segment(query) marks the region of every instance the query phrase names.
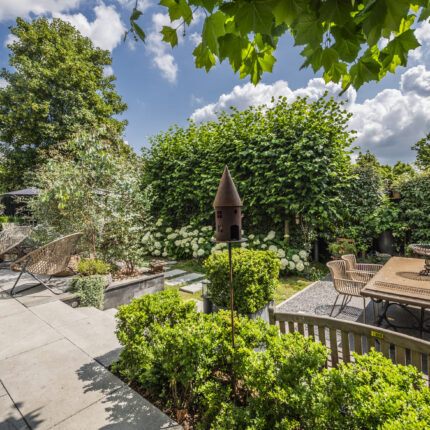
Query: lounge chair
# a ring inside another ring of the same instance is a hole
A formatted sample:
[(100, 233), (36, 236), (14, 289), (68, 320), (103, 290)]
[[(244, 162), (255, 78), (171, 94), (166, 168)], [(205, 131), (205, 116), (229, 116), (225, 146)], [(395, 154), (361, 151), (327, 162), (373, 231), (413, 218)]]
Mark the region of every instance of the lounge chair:
[(21, 290), (19, 292), (25, 291), (38, 285), (43, 286), (55, 294), (61, 294), (62, 292), (56, 292), (43, 281), (36, 276), (49, 276), (48, 282), (55, 275), (67, 269), (72, 255), (75, 251), (78, 242), (83, 234), (81, 233), (76, 233), (55, 240), (33, 251), (17, 260), (10, 266), (11, 270), (21, 271), (10, 293), (12, 297), (23, 273), (27, 273), (39, 283)]
[(4, 255), (17, 251), (19, 257), (22, 252), (21, 247), (23, 243), (27, 238), (31, 231), (31, 227), (27, 226), (13, 226), (5, 229), (0, 232), (0, 259), (2, 259)]
[(367, 281), (352, 279), (351, 274), (347, 270), (347, 266), (345, 260), (337, 260), (326, 263), (328, 268), (329, 268), (334, 286), (338, 294), (329, 315), (332, 316), (335, 306), (340, 295), (344, 295), (339, 313), (340, 314), (346, 306), (352, 296), (363, 298), (363, 305), (364, 323), (366, 323), (366, 310), (365, 299), (361, 294), (361, 290), (366, 285)]

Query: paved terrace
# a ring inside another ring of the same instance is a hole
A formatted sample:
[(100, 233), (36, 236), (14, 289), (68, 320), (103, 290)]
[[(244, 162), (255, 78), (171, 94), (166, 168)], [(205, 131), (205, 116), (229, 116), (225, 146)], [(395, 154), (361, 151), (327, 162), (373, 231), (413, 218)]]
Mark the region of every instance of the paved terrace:
[[(103, 312), (94, 308), (72, 308), (58, 300), (57, 296), (39, 286), (12, 298), (8, 295), (17, 274), (6, 270), (0, 270), (0, 429), (86, 429), (135, 429), (156, 430), (161, 429), (178, 430), (182, 428), (108, 371), (109, 365), (118, 358), (120, 347), (115, 335), (115, 320), (112, 310)], [(33, 281), (27, 276), (20, 288)], [(59, 283), (67, 283), (67, 278)]]

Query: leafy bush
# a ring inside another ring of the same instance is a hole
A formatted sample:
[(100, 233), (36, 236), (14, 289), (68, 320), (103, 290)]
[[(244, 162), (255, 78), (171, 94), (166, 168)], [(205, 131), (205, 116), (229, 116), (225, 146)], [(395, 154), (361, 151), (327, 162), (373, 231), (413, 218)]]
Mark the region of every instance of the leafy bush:
[(186, 128), (172, 127), (167, 131), (151, 138), (151, 148), (145, 151), (145, 183), (152, 185), (155, 195), (162, 196), (154, 201), (153, 215), (165, 218), (173, 228), (188, 223), (206, 225), (213, 220), (213, 202), (226, 159), (231, 173), (243, 201), (244, 229), (260, 233), (272, 229), (283, 231), (285, 221), (293, 221), (297, 215), (305, 216), (321, 227), (338, 218), (339, 196), (343, 181), (349, 176), (349, 148), (354, 138), (347, 128), (350, 115), (335, 100), (322, 98), (314, 102), (299, 98), (291, 103), (285, 98), (280, 98), (268, 106), (251, 107), (241, 112), (233, 109), (231, 113), (222, 112), (215, 120), (198, 124), (191, 121)]
[(131, 304), (120, 307), (117, 335), (124, 348), (113, 370), (140, 384), (141, 388), (159, 398), (169, 410), (185, 410), (190, 416), (199, 417), (195, 427), (201, 429), (231, 430), (257, 429), (261, 430), (284, 429), (323, 430), (364, 429), (426, 429), (430, 420), (430, 393), (415, 368), (394, 365), (379, 353), (372, 352), (367, 356), (356, 356), (354, 363), (342, 364), (336, 369), (325, 369), (327, 354), (324, 346), (298, 334), (280, 334), (277, 327), (270, 326), (261, 320), (252, 320), (239, 316), (235, 319), (236, 349), (232, 349), (230, 317), (229, 312), (207, 315), (193, 311), (194, 304), (182, 303), (177, 292), (169, 291), (137, 299)]
[(331, 254), (331, 255), (339, 257), (340, 256), (347, 254), (355, 254), (357, 253), (357, 249), (355, 245), (352, 241), (344, 239), (339, 239), (334, 242), (329, 244), (328, 249)]
[[(233, 283), (234, 299), (234, 306), (237, 311), (243, 314), (253, 313), (264, 306), (272, 299), (277, 286), (279, 275), (280, 262), (275, 253), (271, 251), (258, 251), (239, 248), (232, 250)], [(223, 253), (211, 255), (203, 264), (207, 270), (207, 277), (210, 281), (208, 288), (212, 301), (217, 305), (223, 307), (230, 307), (229, 281), (230, 277), (229, 260), (228, 251)]]
[(110, 265), (106, 263), (102, 260), (96, 259), (82, 259), (78, 264), (78, 273), (83, 276), (98, 275), (107, 275), (110, 270)]
[(71, 287), (71, 291), (80, 297), (80, 306), (92, 306), (102, 310), (103, 304), (104, 294), (104, 290), (106, 286), (106, 278), (101, 275), (93, 275), (91, 276), (77, 276), (72, 279)]

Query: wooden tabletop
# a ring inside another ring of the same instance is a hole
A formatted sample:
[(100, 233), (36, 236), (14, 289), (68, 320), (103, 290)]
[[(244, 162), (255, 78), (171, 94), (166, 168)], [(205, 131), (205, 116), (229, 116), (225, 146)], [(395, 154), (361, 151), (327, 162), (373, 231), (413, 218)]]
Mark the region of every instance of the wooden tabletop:
[(363, 296), (425, 308), (430, 308), (430, 277), (419, 275), (419, 272), (424, 269), (424, 259), (397, 257), (392, 257), (376, 274), (360, 292)]

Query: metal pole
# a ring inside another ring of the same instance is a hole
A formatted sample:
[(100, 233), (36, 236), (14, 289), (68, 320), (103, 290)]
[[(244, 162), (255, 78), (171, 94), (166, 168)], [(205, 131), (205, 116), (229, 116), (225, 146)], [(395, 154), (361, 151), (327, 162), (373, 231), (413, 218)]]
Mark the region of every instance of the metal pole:
[(232, 343), (234, 349), (235, 347), (235, 337), (234, 316), (234, 306), (233, 287), (233, 283), (232, 262), (232, 245), (229, 241), (228, 247), (229, 253), (229, 259), (230, 279), (230, 291), (231, 311), (231, 315), (232, 335)]

